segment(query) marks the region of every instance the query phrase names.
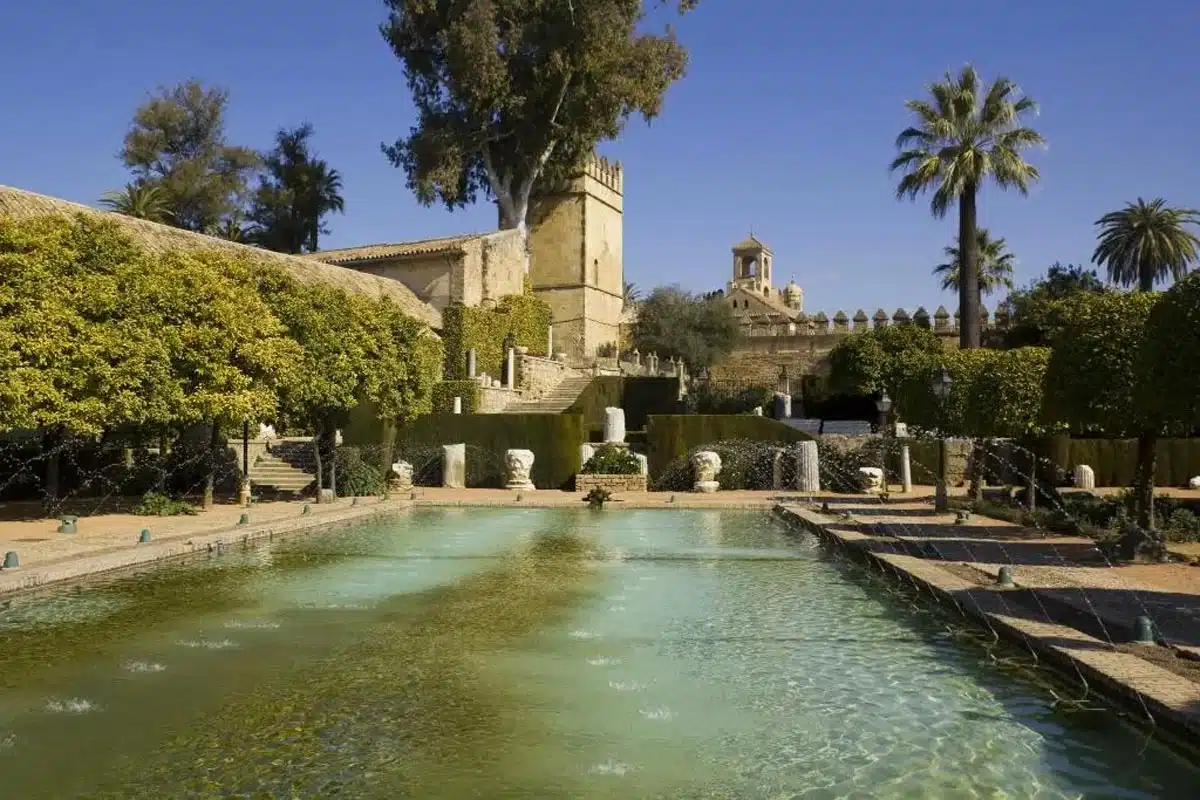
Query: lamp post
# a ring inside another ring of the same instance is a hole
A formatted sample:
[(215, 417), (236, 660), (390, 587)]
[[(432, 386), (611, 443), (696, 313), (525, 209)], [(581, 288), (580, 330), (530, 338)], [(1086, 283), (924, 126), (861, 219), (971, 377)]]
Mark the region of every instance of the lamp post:
[(948, 510), (947, 465), (948, 457), (948, 441), (945, 430), (946, 420), (945, 408), (952, 386), (952, 380), (948, 372), (944, 368), (940, 375), (933, 379), (931, 388), (937, 400), (939, 421), (938, 463), (935, 491), (935, 511), (944, 512)]
[(882, 487), (885, 494), (889, 485), (887, 474), (887, 455), (888, 449), (887, 442), (888, 416), (892, 406), (892, 400), (884, 389), (875, 404), (880, 415), (879, 423), (882, 446), (881, 451)]

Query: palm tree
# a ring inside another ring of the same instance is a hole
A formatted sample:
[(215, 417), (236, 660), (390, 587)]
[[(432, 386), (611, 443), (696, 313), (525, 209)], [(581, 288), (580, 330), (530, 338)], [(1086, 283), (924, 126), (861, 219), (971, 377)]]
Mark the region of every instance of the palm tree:
[[(981, 295), (987, 295), (1001, 288), (1011, 291), (1015, 286), (1012, 276), (1014, 259), (1013, 254), (1007, 250), (1005, 238), (991, 239), (987, 229), (979, 228), (977, 234), (977, 250), (979, 254), (979, 289)], [(933, 275), (941, 277), (941, 287), (944, 291), (951, 290), (960, 291), (961, 257), (960, 248), (956, 246), (944, 247), (944, 253), (949, 261), (938, 265), (933, 269)]]
[(1107, 268), (1109, 282), (1127, 287), (1137, 284), (1138, 291), (1152, 291), (1156, 282), (1167, 280), (1179, 281), (1186, 274), (1197, 259), (1200, 240), (1184, 226), (1200, 224), (1200, 210), (1167, 207), (1161, 197), (1148, 203), (1139, 197), (1135, 203), (1129, 203), (1121, 210), (1105, 214), (1095, 223), (1100, 229), (1097, 246), (1092, 257), (1092, 263)]
[(634, 282), (625, 281), (623, 285), (623, 307), (627, 309), (637, 304), (641, 298), (641, 291)]
[(309, 148), (309, 141), (313, 132), (312, 126), (306, 123), (297, 128), (277, 131), (275, 149), (264, 156), (265, 170), (255, 195), (250, 216), (253, 222), (251, 236), (255, 242), (269, 249), (290, 253), (318, 250), (320, 236), (328, 232), (322, 221), (327, 214), (344, 212), (341, 175), (323, 160), (314, 157)]
[[(1140, 196), (1135, 203), (1129, 203), (1121, 210), (1105, 214), (1096, 223), (1100, 230), (1092, 262), (1107, 269), (1109, 282), (1126, 287), (1136, 285), (1140, 292), (1153, 292), (1155, 283), (1170, 278), (1177, 281), (1183, 277), (1197, 259), (1200, 242), (1185, 226), (1200, 224), (1200, 212), (1190, 209), (1168, 207), (1161, 197), (1147, 203)], [(1138, 458), (1136, 510), (1138, 525), (1147, 530), (1154, 527), (1153, 496), (1158, 430), (1149, 425), (1138, 434)]]
[(128, 216), (154, 222), (167, 223), (173, 215), (170, 205), (170, 199), (166, 191), (158, 185), (139, 182), (126, 184), (123, 189), (106, 192), (99, 202), (108, 210)]
[(1015, 84), (1003, 76), (984, 88), (975, 69), (967, 64), (956, 77), (947, 72), (944, 81), (929, 86), (930, 98), (909, 100), (905, 106), (915, 117), (915, 124), (902, 131), (895, 141), (900, 153), (892, 162), (889, 169), (905, 172), (896, 189), (897, 198), (915, 199), (919, 195), (932, 190), (931, 211), (936, 218), (943, 218), (957, 201), (959, 217), (958, 243), (964, 243), (960, 287), (960, 348), (979, 348), (981, 341), (979, 262), (976, 195), (989, 178), (1002, 188), (1014, 188), (1026, 195), (1030, 184), (1040, 178), (1038, 169), (1023, 160), (1022, 150), (1045, 143), (1041, 134), (1021, 124), (1022, 117), (1038, 110), (1034, 100), (1020, 95)]
[(329, 167), (323, 159), (314, 159), (309, 162), (304, 178), (303, 200), (302, 205), (309, 227), (306, 246), (309, 252), (318, 251), (319, 235), (330, 232), (322, 223), (323, 218), (331, 213), (344, 213), (345, 203), (342, 194), (342, 178), (338, 171)]

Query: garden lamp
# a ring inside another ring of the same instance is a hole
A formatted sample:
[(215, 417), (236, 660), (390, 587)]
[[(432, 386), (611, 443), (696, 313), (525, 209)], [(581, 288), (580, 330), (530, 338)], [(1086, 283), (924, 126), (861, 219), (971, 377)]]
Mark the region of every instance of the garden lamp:
[(876, 402), (877, 409), (882, 415), (886, 415), (891, 411), (892, 405), (892, 401), (885, 389), (879, 398)]

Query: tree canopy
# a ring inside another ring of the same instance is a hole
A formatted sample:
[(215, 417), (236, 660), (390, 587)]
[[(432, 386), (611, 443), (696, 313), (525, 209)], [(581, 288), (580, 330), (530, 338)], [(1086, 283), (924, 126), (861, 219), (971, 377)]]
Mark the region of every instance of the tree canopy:
[[(405, 171), (409, 187), (423, 204), (443, 203), (452, 210), (474, 202), (481, 193), (498, 201), (501, 228), (525, 229), (530, 198), (540, 181), (553, 183), (569, 177), (599, 142), (616, 138), (631, 115), (638, 114), (649, 120), (660, 112), (665, 90), (685, 73), (686, 53), (669, 32), (659, 36), (638, 32), (646, 14), (643, 0), (596, 0), (548, 3), (537, 0), (384, 0), (390, 13), (379, 30), (401, 63), (417, 110), (417, 122), (406, 136), (382, 148), (390, 162)], [(695, 0), (679, 2), (680, 11), (693, 7)]]
[(655, 353), (661, 358), (680, 358), (692, 371), (711, 365), (731, 352), (739, 335), (737, 322), (729, 305), (719, 300), (704, 298), (685, 291), (676, 285), (656, 288), (639, 303), (637, 319), (632, 334), (632, 343), (642, 354)]
[(294, 129), (277, 130), (275, 148), (262, 156), (264, 168), (255, 191), (248, 217), (252, 224), (248, 239), (268, 249), (288, 253), (315, 252), (319, 247), (319, 237), (330, 232), (323, 222), (327, 214), (344, 212), (341, 174), (311, 152), (312, 125), (306, 123)]
[(1140, 403), (1149, 417), (1169, 430), (1173, 428), (1186, 435), (1192, 435), (1200, 426), (1200, 371), (1196, 368), (1194, 355), (1200, 347), (1200, 273), (1192, 273), (1161, 295), (1149, 313), (1141, 348), (1136, 357)]
[(1030, 184), (1039, 179), (1039, 169), (1023, 160), (1023, 150), (1044, 143), (1040, 134), (1022, 124), (1023, 118), (1038, 111), (1034, 100), (1020, 95), (1014, 82), (1002, 77), (985, 87), (974, 68), (968, 64), (956, 75), (947, 73), (943, 81), (928, 86), (929, 98), (909, 100), (906, 105), (915, 123), (901, 132), (895, 141), (900, 153), (891, 163), (891, 170), (904, 173), (896, 188), (898, 198), (913, 198), (932, 191), (931, 212), (940, 219), (957, 203), (959, 216), (958, 242), (963, 249), (960, 290), (961, 348), (978, 348), (981, 344), (981, 331), (976, 199), (979, 191), (989, 179), (1002, 188), (1013, 188), (1026, 195)]
[(1093, 271), (1074, 264), (1063, 265), (1057, 262), (1050, 266), (1045, 276), (1030, 283), (1027, 287), (1013, 291), (1006, 300), (1012, 320), (1011, 327), (1002, 333), (1004, 346), (1010, 348), (1028, 346), (1050, 346), (1064, 327), (1064, 316), (1070, 306), (1066, 301), (1082, 295), (1107, 293), (1109, 289)]
[(1152, 291), (1155, 284), (1168, 279), (1177, 281), (1183, 278), (1197, 260), (1200, 240), (1187, 226), (1200, 225), (1200, 211), (1166, 206), (1163, 199), (1157, 198), (1148, 203), (1139, 197), (1136, 202), (1127, 204), (1123, 209), (1103, 215), (1095, 224), (1100, 228), (1098, 243), (1092, 258), (1093, 263), (1105, 267), (1111, 282), (1123, 286), (1137, 286), (1139, 291)]
[(126, 166), (132, 169), (140, 185), (160, 186), (166, 194), (172, 211), (171, 224), (193, 231), (207, 232), (241, 206), (250, 177), (261, 161), (253, 149), (228, 144), (225, 137), (225, 113), (229, 94), (223, 89), (204, 87), (199, 81), (191, 80), (173, 87), (162, 88), (136, 111), (120, 155)]

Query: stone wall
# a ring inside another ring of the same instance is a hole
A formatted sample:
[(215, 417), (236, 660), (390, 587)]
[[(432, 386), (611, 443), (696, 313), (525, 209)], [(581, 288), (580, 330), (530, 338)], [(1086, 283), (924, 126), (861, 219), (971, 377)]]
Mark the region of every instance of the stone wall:
[(623, 474), (619, 475), (597, 474), (578, 474), (575, 479), (575, 487), (577, 492), (588, 492), (595, 488), (601, 488), (613, 493), (626, 492), (647, 492), (647, 476), (643, 474)]
[(509, 404), (517, 400), (519, 396), (517, 392), (506, 388), (481, 387), (479, 391), (478, 405), (474, 413), (483, 414), (494, 414), (503, 413)]
[(547, 394), (560, 384), (564, 378), (580, 374), (565, 363), (546, 358), (526, 354), (517, 354), (516, 361), (516, 385), (524, 399), (539, 399)]

